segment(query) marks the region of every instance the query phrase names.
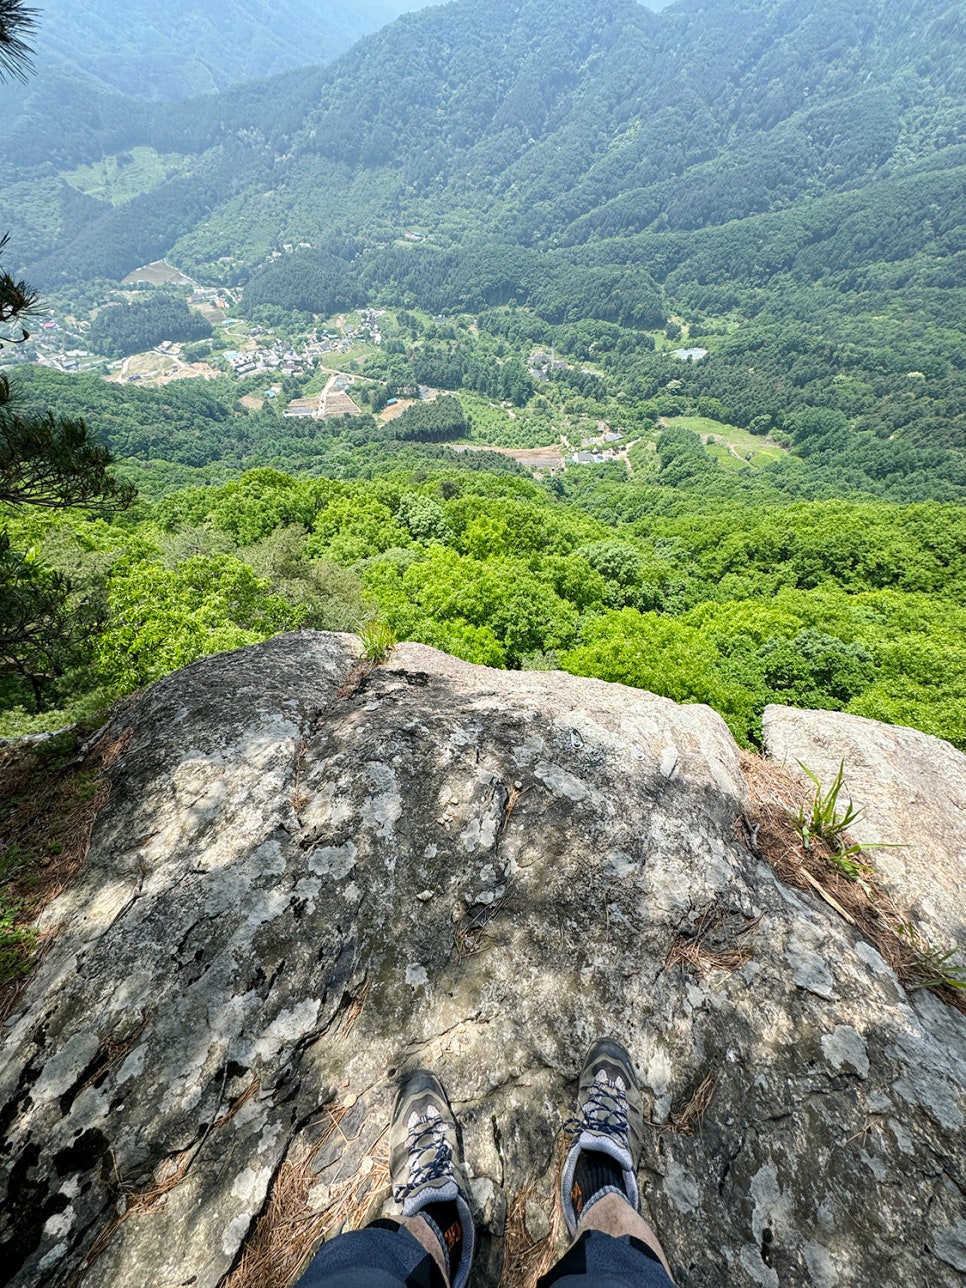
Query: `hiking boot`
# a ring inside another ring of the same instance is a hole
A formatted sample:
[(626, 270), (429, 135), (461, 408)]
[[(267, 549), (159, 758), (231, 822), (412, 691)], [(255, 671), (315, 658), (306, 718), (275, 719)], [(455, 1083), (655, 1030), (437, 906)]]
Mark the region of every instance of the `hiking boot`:
[(451, 1288), (463, 1288), (468, 1278), (474, 1247), (474, 1227), (468, 1200), (468, 1187), (463, 1167), (457, 1125), (444, 1090), (438, 1079), (425, 1069), (406, 1075), (397, 1094), (389, 1136), (389, 1160), (394, 1200), (401, 1206), (405, 1217), (422, 1216), (437, 1235), (449, 1264)]
[(575, 1234), (581, 1215), (605, 1193), (619, 1193), (637, 1210), (639, 1199), (636, 1171), (642, 1148), (644, 1118), (642, 1095), (629, 1053), (614, 1040), (603, 1038), (595, 1042), (588, 1053), (578, 1084), (577, 1115), (564, 1125), (575, 1140), (566, 1159), (562, 1179), (562, 1205), (570, 1234)]

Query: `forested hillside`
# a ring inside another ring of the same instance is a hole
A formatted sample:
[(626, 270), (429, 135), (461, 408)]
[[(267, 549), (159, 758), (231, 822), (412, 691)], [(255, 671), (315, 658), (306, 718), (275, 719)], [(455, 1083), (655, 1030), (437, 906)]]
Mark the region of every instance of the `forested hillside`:
[[(955, 169), (964, 120), (961, 90), (963, 27), (958, 4), (927, 0), (897, 8), (869, 0), (845, 8), (835, 0), (817, 0), (805, 10), (788, 0), (702, 5), (684, 0), (656, 16), (632, 1), (460, 0), (444, 7), (406, 15), (321, 73), (306, 73), (166, 110), (118, 111), (102, 102), (32, 105), (6, 135), (8, 160), (23, 174), (40, 161), (73, 164), (139, 144), (204, 159), (202, 189), (213, 216), (180, 249), (196, 268), (214, 265), (227, 245), (240, 273), (284, 241), (322, 240), (343, 225), (356, 237), (395, 239), (409, 223), (463, 243), (470, 234), (544, 247), (627, 231), (701, 228), (793, 205), (795, 201), (900, 175)], [(174, 217), (170, 241), (197, 225), (197, 215), (161, 183), (146, 206)], [(30, 140), (31, 110), (48, 113), (47, 141)], [(91, 277), (91, 265), (61, 256), (57, 269)], [(216, 164), (226, 148), (237, 155), (234, 172)], [(887, 260), (908, 249), (893, 240), (881, 247)], [(903, 224), (917, 223), (915, 212), (904, 211)], [(55, 240), (70, 245), (67, 225)]]
[(173, 99), (224, 89), (236, 83), (335, 58), (360, 38), (408, 10), (424, 6), (429, 0), (283, 0), (222, 0), (216, 9), (183, 0), (128, 0), (43, 0), (37, 34), (39, 93), (56, 92), (48, 74), (52, 73), (138, 98)]
[[(166, 107), (82, 92), (27, 102), (0, 142), (12, 179), (0, 194), (0, 226), (12, 229), (9, 256), (69, 314), (72, 291), (96, 299), (81, 336), (93, 371), (73, 376), (23, 365), (16, 378), (25, 405), (88, 418), (143, 496), (134, 512), (96, 521), (23, 512), (9, 525), (13, 545), (72, 583), (61, 599), (52, 651), (7, 667), (1, 696), (8, 730), (67, 720), (202, 654), (303, 624), (365, 626), (498, 666), (558, 666), (717, 706), (744, 742), (754, 745), (766, 701), (830, 707), (912, 724), (965, 745), (966, 500), (964, 23), (958, 2), (683, 0), (656, 14), (629, 0), (458, 0), (403, 17), (329, 66)], [(102, 363), (161, 342), (217, 364), (205, 376), (144, 389)], [(233, 322), (208, 323), (174, 287), (114, 286), (133, 268), (161, 257), (232, 300)], [(278, 379), (226, 361), (235, 342), (259, 346), (269, 333), (280, 346), (311, 336), (314, 356)], [(560, 456), (537, 482), (509, 457), (472, 449), (542, 447)], [(338, 372), (361, 414), (317, 417), (319, 397)], [(378, 341), (360, 317), (378, 311)], [(595, 448), (619, 443), (607, 464)]]
[[(333, 60), (361, 38), (406, 12), (425, 7), (432, 0), (273, 0), (222, 0), (217, 9), (179, 0), (132, 0), (46, 0), (39, 8), (36, 93), (57, 94), (57, 77), (141, 99), (171, 100), (225, 89), (235, 84)], [(643, 0), (650, 9), (663, 9), (671, 0)]]

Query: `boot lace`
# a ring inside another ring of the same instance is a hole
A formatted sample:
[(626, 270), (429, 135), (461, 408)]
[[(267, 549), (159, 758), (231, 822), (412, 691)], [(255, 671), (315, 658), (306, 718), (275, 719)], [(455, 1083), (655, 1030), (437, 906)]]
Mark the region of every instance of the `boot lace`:
[(622, 1081), (610, 1082), (602, 1070), (597, 1076), (582, 1107), (581, 1115), (567, 1120), (563, 1129), (576, 1139), (584, 1132), (615, 1138), (626, 1146), (629, 1137), (628, 1108), (626, 1093)]
[(412, 1116), (407, 1131), (407, 1147), (409, 1154), (409, 1180), (394, 1188), (394, 1197), (397, 1203), (403, 1203), (407, 1197), (433, 1180), (453, 1176), (452, 1151), (446, 1139), (443, 1125), (438, 1115)]

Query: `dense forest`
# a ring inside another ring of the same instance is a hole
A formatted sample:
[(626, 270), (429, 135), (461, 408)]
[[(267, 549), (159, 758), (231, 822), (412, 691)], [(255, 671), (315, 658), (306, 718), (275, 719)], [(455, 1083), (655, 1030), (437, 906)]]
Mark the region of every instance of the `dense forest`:
[(198, 312), (190, 309), (181, 297), (159, 291), (142, 301), (116, 305), (102, 309), (95, 318), (87, 334), (87, 342), (99, 352), (111, 357), (119, 357), (149, 349), (164, 341), (196, 341), (212, 336), (212, 327)]
[[(563, 669), (651, 689), (684, 702), (708, 702), (723, 714), (742, 743), (755, 746), (767, 701), (848, 711), (922, 728), (966, 747), (966, 516), (961, 506), (835, 500), (789, 504), (754, 491), (706, 492), (700, 479), (628, 483), (604, 469), (566, 476), (546, 487), (513, 472), (472, 471), (427, 455), (375, 457), (371, 448), (356, 480), (307, 479), (260, 468), (218, 486), (191, 486), (110, 521), (36, 511), (10, 521), (11, 538), (71, 580), (38, 704), (21, 674), (9, 670), (3, 683), (4, 731), (59, 726), (208, 652), (239, 646), (300, 626), (358, 630), (378, 618), (399, 638), (419, 640), (488, 666)], [(674, 433), (658, 445), (663, 467), (676, 459)]]

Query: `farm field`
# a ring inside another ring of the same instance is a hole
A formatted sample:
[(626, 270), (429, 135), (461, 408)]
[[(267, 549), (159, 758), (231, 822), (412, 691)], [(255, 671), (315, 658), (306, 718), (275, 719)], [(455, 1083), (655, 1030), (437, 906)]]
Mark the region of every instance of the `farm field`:
[(162, 154), (148, 146), (135, 146), (128, 152), (106, 157), (63, 174), (64, 181), (86, 195), (117, 206), (152, 190), (176, 174), (185, 170), (189, 164), (187, 159), (178, 154)]
[(683, 416), (666, 419), (663, 423), (688, 430), (699, 435), (711, 455), (727, 468), (739, 469), (749, 464), (755, 468), (759, 469), (774, 461), (781, 459), (785, 454), (783, 448), (769, 438), (754, 435), (739, 427), (725, 424), (700, 416)]
[(122, 279), (124, 285), (141, 283), (154, 286), (174, 286), (193, 285), (192, 280), (179, 269), (171, 265), (165, 260), (159, 260), (146, 265), (132, 272)]

